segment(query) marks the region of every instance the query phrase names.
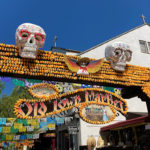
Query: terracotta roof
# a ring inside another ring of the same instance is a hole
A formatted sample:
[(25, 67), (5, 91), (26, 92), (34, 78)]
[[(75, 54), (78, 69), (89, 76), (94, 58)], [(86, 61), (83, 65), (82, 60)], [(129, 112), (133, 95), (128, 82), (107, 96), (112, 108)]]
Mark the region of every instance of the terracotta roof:
[(124, 127), (128, 127), (132, 125), (132, 126), (137, 125), (141, 123), (143, 123), (148, 122), (148, 118), (149, 120), (148, 116), (144, 116), (140, 117), (128, 120), (124, 121), (123, 121), (109, 125), (101, 128), (100, 130), (101, 132), (109, 130), (118, 129), (121, 127), (122, 128)]
[[(103, 65), (97, 73), (86, 75), (77, 75), (77, 74), (70, 71), (65, 63), (64, 56), (66, 55), (59, 53), (52, 53), (48, 51), (46, 51), (40, 50), (36, 60), (22, 58), (20, 57), (18, 52), (18, 48), (13, 45), (10, 45), (0, 44), (0, 70), (1, 76), (5, 76), (5, 75), (9, 76), (31, 78), (46, 79), (48, 80), (52, 78), (63, 81), (64, 80), (70, 81), (73, 82), (81, 82), (98, 83), (96, 84), (104, 83), (127, 86), (139, 86), (143, 87), (147, 84), (149, 87), (149, 78), (150, 72), (149, 68), (132, 65), (127, 65), (126, 70), (123, 72), (117, 72), (111, 68), (111, 67), (108, 61), (105, 61)], [(78, 60), (78, 56), (67, 56), (70, 58)]]

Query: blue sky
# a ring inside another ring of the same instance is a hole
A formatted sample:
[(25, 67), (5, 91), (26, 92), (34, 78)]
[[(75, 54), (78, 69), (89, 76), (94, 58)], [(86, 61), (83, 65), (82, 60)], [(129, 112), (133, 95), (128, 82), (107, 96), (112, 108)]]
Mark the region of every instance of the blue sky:
[(47, 35), (45, 45), (43, 49), (48, 50), (53, 46), (53, 40), (56, 34), (58, 38), (57, 45), (59, 47), (77, 50), (81, 51), (86, 50), (102, 42), (142, 24), (143, 24), (142, 20), (140, 17), (142, 13), (146, 16), (147, 23), (150, 23), (150, 10), (149, 8), (150, 4), (150, 0), (42, 0), (1, 0), (0, 3), (0, 39), (0, 43), (11, 44), (15, 44), (15, 32), (17, 27), (21, 24), (27, 22), (33, 23), (39, 25), (44, 28)]

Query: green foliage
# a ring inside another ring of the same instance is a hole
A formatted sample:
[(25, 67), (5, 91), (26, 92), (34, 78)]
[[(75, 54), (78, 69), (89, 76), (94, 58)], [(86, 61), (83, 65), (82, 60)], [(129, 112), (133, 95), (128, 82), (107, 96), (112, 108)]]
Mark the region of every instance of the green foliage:
[(4, 88), (4, 83), (0, 81), (0, 95), (1, 93), (1, 92)]
[(0, 105), (0, 117), (11, 118), (12, 118), (16, 117), (13, 112), (14, 110), (14, 106), (16, 102), (20, 99), (33, 99), (33, 98), (29, 93), (27, 88), (26, 87), (22, 87), (18, 86), (14, 88), (10, 96), (4, 95), (0, 99), (1, 104)]

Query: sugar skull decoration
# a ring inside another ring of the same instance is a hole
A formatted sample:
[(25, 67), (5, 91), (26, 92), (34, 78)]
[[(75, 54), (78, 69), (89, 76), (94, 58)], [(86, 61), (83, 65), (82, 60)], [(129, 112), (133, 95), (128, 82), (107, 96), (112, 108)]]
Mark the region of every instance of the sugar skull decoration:
[(29, 23), (26, 23), (22, 24), (17, 28), (16, 33), (16, 45), (18, 46), (19, 50), (19, 55), (24, 58), (26, 58), (35, 59), (38, 53), (39, 48), (42, 48), (44, 46), (45, 40), (46, 35), (44, 31), (40, 26)]
[(131, 60), (132, 56), (132, 52), (129, 46), (129, 45), (126, 44), (121, 42), (116, 42), (110, 45), (106, 46), (105, 51), (105, 56), (106, 60), (110, 61), (111, 65), (111, 67), (115, 70), (123, 72), (124, 71), (126, 66), (126, 62), (132, 61)]
[(95, 73), (99, 71), (101, 66), (103, 65), (104, 60), (103, 58), (95, 61), (90, 61), (90, 59), (86, 57), (80, 58), (77, 60), (71, 59), (65, 56), (65, 62), (69, 69), (70, 70), (73, 72), (77, 73), (79, 75), (89, 75), (89, 73)]

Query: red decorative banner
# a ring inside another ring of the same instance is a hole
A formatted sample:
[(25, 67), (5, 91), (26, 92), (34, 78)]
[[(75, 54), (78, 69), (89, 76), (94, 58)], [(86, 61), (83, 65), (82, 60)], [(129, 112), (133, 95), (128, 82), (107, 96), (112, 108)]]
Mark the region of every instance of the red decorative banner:
[(111, 109), (115, 109), (119, 111), (123, 114), (126, 114), (127, 112), (127, 104), (125, 100), (119, 96), (114, 93), (109, 92), (102, 89), (96, 88), (86, 88), (84, 89), (79, 89), (75, 91), (71, 92), (63, 93), (65, 94), (58, 95), (54, 98), (52, 97), (51, 99), (47, 100), (43, 99), (35, 100), (19, 99), (17, 103), (15, 104), (14, 111), (18, 118), (37, 118), (46, 117), (55, 114), (59, 113), (66, 110), (71, 109), (74, 107), (84, 106), (86, 104), (91, 104), (93, 103), (98, 105), (107, 106), (111, 107)]

